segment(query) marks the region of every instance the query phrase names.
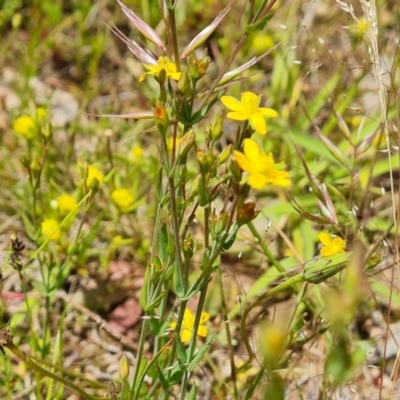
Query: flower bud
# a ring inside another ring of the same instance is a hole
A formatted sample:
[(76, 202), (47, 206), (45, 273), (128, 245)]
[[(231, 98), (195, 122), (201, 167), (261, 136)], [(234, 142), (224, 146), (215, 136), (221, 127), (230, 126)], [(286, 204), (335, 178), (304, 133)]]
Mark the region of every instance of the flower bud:
[(41, 170), (40, 160), (36, 157), (31, 161), (30, 165), (30, 169), (35, 172), (37, 172)]
[(123, 353), (120, 360), (119, 365), (119, 376), (121, 380), (125, 380), (128, 378), (130, 370), (130, 367), (128, 359), (126, 355), (126, 353)]
[(214, 235), (217, 236), (221, 234), (225, 228), (227, 224), (228, 218), (228, 213), (224, 212), (223, 212), (218, 215), (215, 214), (215, 211), (213, 214), (213, 220), (214, 224), (213, 231)]
[(196, 81), (200, 78), (200, 73), (199, 69), (198, 60), (196, 59), (194, 59), (191, 64), (189, 70), (191, 78)]
[(232, 144), (229, 144), (222, 152), (219, 157), (219, 161), (220, 165), (221, 165), (227, 161), (232, 153)]
[(186, 156), (189, 151), (192, 147), (194, 143), (195, 139), (195, 133), (192, 129), (190, 130), (184, 134), (184, 136), (180, 139), (178, 149), (178, 157), (182, 158), (182, 157)]
[(30, 166), (31, 160), (29, 156), (27, 155), (23, 155), (20, 160), (21, 164), (26, 168), (28, 168)]
[(211, 135), (214, 142), (218, 140), (222, 135), (223, 131), (222, 132), (223, 118), (222, 114), (218, 114), (215, 118), (212, 124), (211, 131)]
[(199, 164), (200, 170), (203, 175), (207, 174), (210, 171), (214, 161), (214, 157), (211, 151), (206, 152), (208, 153), (201, 152), (203, 151), (198, 151), (197, 154), (197, 160)]
[(167, 111), (164, 106), (159, 103), (156, 106), (154, 114), (155, 120), (155, 122), (161, 134), (165, 135), (168, 127), (169, 125), (169, 119)]
[(185, 259), (185, 260), (189, 261), (192, 257), (194, 252), (194, 242), (192, 237), (189, 233), (185, 239), (184, 238), (182, 249)]
[(183, 72), (178, 82), (178, 90), (184, 95), (185, 95), (189, 92), (190, 88), (190, 78), (188, 73), (187, 72)]
[(198, 62), (198, 66), (200, 77), (204, 76), (204, 75), (206, 72), (210, 63), (210, 57), (206, 56), (205, 57), (204, 57)]
[(53, 136), (53, 132), (52, 125), (50, 123), (46, 123), (44, 127), (42, 129), (42, 134), (44, 138), (48, 141), (51, 140), (52, 136)]
[(239, 204), (237, 211), (237, 222), (240, 226), (246, 224), (256, 218), (256, 216), (259, 214), (259, 210), (256, 210), (256, 205), (255, 201), (251, 200), (247, 200), (244, 204)]

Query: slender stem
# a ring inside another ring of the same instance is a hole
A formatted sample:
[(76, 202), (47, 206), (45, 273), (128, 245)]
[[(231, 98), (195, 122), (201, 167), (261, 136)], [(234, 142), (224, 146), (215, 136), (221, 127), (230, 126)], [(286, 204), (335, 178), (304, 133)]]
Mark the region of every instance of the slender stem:
[(237, 400), (239, 399), (237, 384), (236, 365), (235, 365), (233, 345), (232, 344), (232, 339), (230, 331), (228, 315), (227, 314), (227, 310), (225, 298), (224, 289), (222, 278), (221, 268), (218, 268), (217, 273), (219, 290), (220, 294), (221, 304), (221, 310), (224, 323), (227, 342), (228, 353), (230, 361), (231, 371), (231, 378), (233, 385), (234, 395), (234, 399)]
[[(193, 328), (192, 336), (187, 353), (186, 358), (187, 363), (191, 362), (193, 357), (197, 342), (197, 334), (200, 323), (201, 317), (204, 307), (208, 287), (208, 283), (203, 286), (201, 290), (197, 309), (194, 323)], [(181, 386), (181, 391), (180, 400), (185, 400), (186, 398), (187, 385), (190, 375), (189, 371), (185, 370), (184, 373)]]
[(136, 394), (139, 393), (140, 389), (139, 380), (139, 376), (140, 366), (144, 351), (144, 347), (146, 342), (147, 335), (147, 331), (149, 326), (149, 322), (151, 322), (147, 319), (144, 319), (139, 340), (138, 349), (136, 356), (136, 363), (132, 382), (131, 393), (133, 393), (133, 397), (136, 397)]
[(271, 252), (264, 242), (264, 241), (257, 230), (252, 222), (249, 222), (248, 225), (249, 228), (252, 233), (257, 240), (262, 249), (264, 254), (266, 255), (268, 259), (276, 268), (279, 272), (284, 273), (285, 273), (285, 270), (283, 266), (276, 259)]

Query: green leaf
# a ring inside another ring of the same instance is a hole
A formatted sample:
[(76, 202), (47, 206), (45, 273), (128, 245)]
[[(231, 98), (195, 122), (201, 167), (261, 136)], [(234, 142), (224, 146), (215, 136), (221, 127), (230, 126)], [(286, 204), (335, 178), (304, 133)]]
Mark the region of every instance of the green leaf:
[[(149, 361), (148, 358), (144, 357), (142, 357), (140, 361), (140, 363), (138, 367), (138, 376), (142, 376), (145, 372)], [(142, 388), (140, 387), (135, 386), (133, 389), (134, 392), (139, 390)], [(141, 381), (141, 379), (136, 380), (136, 384), (140, 383)]]
[(159, 249), (160, 259), (165, 262), (167, 260), (168, 256), (168, 235), (167, 228), (165, 223), (163, 223), (160, 230), (159, 247)]
[(201, 360), (210, 347), (212, 343), (212, 338), (204, 344), (199, 351), (190, 362), (187, 368), (187, 371), (190, 372), (194, 371), (199, 364)]
[(150, 282), (151, 276), (151, 268), (147, 265), (145, 272), (145, 274), (143, 286), (140, 293), (139, 302), (142, 309), (146, 309), (148, 301), (148, 295)]
[(195, 400), (197, 397), (197, 387), (195, 383), (192, 386), (191, 390), (188, 396), (188, 400)]
[(172, 386), (177, 384), (181, 382), (183, 376), (183, 372), (181, 369), (177, 368), (175, 369), (174, 369), (169, 379), (169, 385)]
[(177, 352), (178, 361), (181, 366), (182, 367), (185, 363), (186, 365), (186, 350), (181, 340), (180, 335), (178, 332), (175, 332), (175, 340)]
[(256, 22), (252, 24), (249, 24), (245, 25), (245, 32), (248, 36), (249, 35), (258, 30), (262, 30), (264, 29), (267, 22), (271, 19), (274, 14), (275, 13), (271, 13), (267, 14)]
[(173, 268), (173, 287), (178, 298), (183, 298), (185, 295), (184, 285), (181, 272), (177, 263), (175, 262), (172, 268)]
[(144, 311), (147, 313), (151, 312), (152, 311), (157, 307), (158, 307), (162, 300), (165, 296), (167, 293), (167, 291), (162, 291), (151, 304), (146, 307), (143, 307)]
[(169, 392), (168, 391), (170, 387), (170, 386), (168, 382), (165, 378), (165, 374), (160, 368), (158, 365), (158, 363), (155, 363), (155, 366), (157, 371), (157, 375), (160, 380), (162, 386), (165, 392)]

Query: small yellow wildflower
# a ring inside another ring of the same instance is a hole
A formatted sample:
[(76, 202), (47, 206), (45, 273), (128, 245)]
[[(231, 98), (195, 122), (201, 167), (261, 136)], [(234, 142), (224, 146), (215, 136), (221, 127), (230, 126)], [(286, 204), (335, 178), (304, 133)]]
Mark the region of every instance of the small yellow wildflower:
[(92, 185), (95, 179), (98, 181), (99, 186), (101, 186), (104, 180), (104, 176), (103, 174), (97, 167), (93, 166), (89, 166), (88, 168), (88, 172), (86, 180), (86, 184), (89, 188)]
[(359, 30), (360, 34), (360, 36), (363, 36), (365, 33), (370, 27), (370, 23), (366, 21), (364, 17), (362, 17), (358, 20), (357, 25), (357, 29)]
[(264, 325), (262, 333), (261, 350), (263, 354), (265, 364), (271, 366), (275, 365), (279, 360), (284, 350), (287, 337), (287, 330), (280, 324), (276, 324), (268, 323)]
[(169, 57), (160, 57), (157, 64), (146, 64), (144, 65), (149, 71), (145, 73), (139, 78), (139, 82), (141, 82), (145, 79), (145, 75), (153, 75), (157, 77), (162, 70), (165, 70), (166, 77), (178, 81), (181, 76), (181, 72), (177, 72), (175, 63), (170, 60)]
[(78, 204), (74, 197), (68, 194), (65, 193), (57, 197), (57, 202), (58, 208), (61, 214), (67, 214), (72, 211), (76, 209)]
[(59, 228), (59, 224), (56, 220), (49, 218), (50, 219), (45, 219), (41, 224), (41, 231), (42, 235), (45, 240), (57, 241), (59, 240), (61, 235), (61, 231)]
[[(186, 344), (190, 342), (193, 334), (194, 325), (195, 317), (190, 310), (186, 307), (184, 314), (184, 316), (181, 329), (180, 336), (182, 343)], [(210, 319), (210, 315), (206, 312), (202, 312), (201, 315), (200, 322), (198, 330), (197, 335), (203, 337), (207, 337), (208, 329), (205, 323)], [(170, 323), (170, 328), (175, 329), (177, 324), (174, 321)]]
[(144, 151), (142, 147), (138, 145), (134, 145), (131, 149), (131, 153), (134, 157), (139, 159), (143, 157)]
[(288, 172), (277, 169), (282, 166), (275, 163), (273, 156), (270, 152), (267, 156), (263, 151), (261, 151), (256, 142), (251, 139), (245, 139), (244, 144), (244, 154), (238, 151), (234, 151), (235, 159), (242, 170), (249, 173), (249, 176), (247, 181), (248, 185), (255, 189), (260, 189), (269, 184), (277, 186), (286, 187), (290, 185), (291, 183)]
[(112, 192), (111, 197), (116, 206), (122, 211), (128, 211), (131, 206), (132, 206), (134, 202), (134, 198), (130, 190), (125, 188), (118, 188), (120, 189), (116, 189)]
[(28, 139), (32, 139), (35, 137), (36, 133), (36, 125), (35, 121), (32, 117), (25, 115), (19, 117), (14, 121), (13, 125), (13, 129), (17, 134), (22, 136)]
[(260, 55), (271, 49), (274, 45), (274, 42), (271, 36), (260, 31), (256, 31), (253, 37), (253, 39), (251, 43), (251, 49), (255, 54)]
[(42, 107), (38, 107), (36, 110), (36, 114), (37, 120), (40, 124), (41, 123), (45, 121), (47, 116), (47, 110)]
[(346, 241), (339, 237), (333, 237), (329, 235), (325, 232), (322, 232), (318, 234), (318, 236), (319, 241), (323, 244), (323, 246), (320, 251), (320, 255), (323, 256), (329, 256), (345, 252), (346, 242)]
[(269, 108), (258, 107), (261, 99), (261, 95), (257, 95), (251, 92), (246, 92), (241, 94), (241, 101), (231, 96), (222, 96), (221, 101), (226, 107), (232, 111), (227, 114), (228, 118), (235, 120), (242, 121), (249, 120), (251, 127), (258, 133), (263, 134), (267, 134), (267, 125), (265, 117), (277, 117), (278, 113), (274, 110)]

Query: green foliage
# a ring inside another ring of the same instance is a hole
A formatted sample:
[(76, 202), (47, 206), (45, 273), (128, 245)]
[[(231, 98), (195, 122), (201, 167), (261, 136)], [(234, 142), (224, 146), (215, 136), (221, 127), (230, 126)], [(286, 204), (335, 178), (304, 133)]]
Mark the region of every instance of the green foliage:
[[(281, 399), (302, 370), (293, 354), (303, 354), (308, 344), (324, 344), (327, 350), (315, 366), (315, 374), (324, 375), (320, 397), (352, 382), (366, 358), (366, 346), (356, 330), (375, 307), (399, 308), (400, 299), (387, 276), (374, 276), (389, 260), (385, 252), (397, 234), (396, 175), (400, 159), (392, 154), (398, 147), (395, 122), (398, 116), (395, 92), (385, 100), (390, 84), (371, 88), (370, 71), (352, 68), (365, 62), (371, 35), (364, 37), (370, 25), (357, 21), (358, 34), (342, 28), (343, 9), (320, 15), (310, 30), (298, 25), (299, 2), (249, 1), (244, 9), (233, 3), (224, 9), (221, 2), (167, 2), (163, 11), (157, 1), (127, 1), (123, 4), (135, 12), (133, 20), (117, 2), (65, 1), (0, 1), (0, 30), (3, 34), (0, 87), (1, 107), (0, 179), (4, 196), (0, 196), (0, 229), (7, 252), (2, 264), (1, 349), (6, 351), (0, 360), (0, 398), (11, 398), (23, 392), (26, 381), (32, 382), (31, 395), (37, 398), (62, 399), (75, 393), (86, 399), (192, 399), (204, 397), (206, 385), (216, 398)], [(107, 356), (108, 343), (95, 339), (95, 324), (102, 326), (124, 352), (129, 351), (121, 376), (94, 374), (98, 370), (112, 374), (119, 360)], [(351, 51), (343, 44), (323, 39), (337, 37), (336, 28), (350, 39)], [(127, 326), (117, 318), (118, 312), (138, 320)], [(380, 49), (381, 57), (396, 54), (389, 43)], [(394, 89), (398, 83), (395, 57), (390, 78)], [(374, 94), (382, 103), (369, 107), (367, 94)], [(112, 37), (106, 25), (117, 25), (118, 38)], [(138, 307), (121, 311), (127, 298)], [(19, 295), (17, 305), (8, 304), (10, 293)], [(286, 300), (283, 315), (273, 307)], [(4, 339), (9, 329), (14, 336), (10, 342)]]

